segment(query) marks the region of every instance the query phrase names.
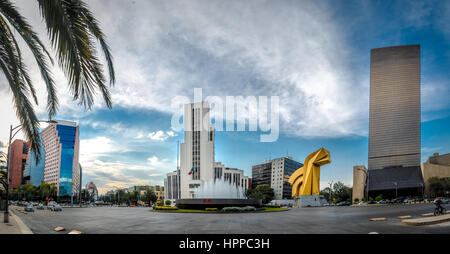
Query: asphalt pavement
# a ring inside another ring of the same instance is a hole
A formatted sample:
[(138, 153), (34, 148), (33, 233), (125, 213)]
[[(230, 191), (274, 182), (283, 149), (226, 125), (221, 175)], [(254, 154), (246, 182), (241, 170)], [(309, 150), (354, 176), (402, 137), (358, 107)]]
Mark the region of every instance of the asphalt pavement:
[[(397, 233), (416, 234), (439, 233), (450, 234), (450, 225), (410, 226), (402, 224), (398, 216), (410, 215), (414, 218), (420, 218), (421, 214), (433, 212), (434, 204), (405, 204), (361, 207), (356, 206), (346, 207), (328, 207), (294, 208), (284, 212), (216, 214), (194, 213), (175, 213), (153, 212), (150, 208), (134, 207), (108, 207), (66, 208), (61, 212), (54, 212), (47, 210), (37, 210), (33, 213), (15, 213), (36, 234), (63, 234), (75, 229), (88, 234), (152, 234), (167, 233), (196, 234), (204, 233), (209, 234), (214, 233), (237, 234), (263, 234), (267, 233), (290, 234), (321, 234), (325, 233), (338, 234), (366, 234), (371, 233), (388, 234)], [(64, 232), (56, 232), (52, 229), (59, 226), (66, 228)], [(368, 221), (375, 217), (385, 217), (386, 221)], [(23, 209), (21, 206), (13, 209)]]

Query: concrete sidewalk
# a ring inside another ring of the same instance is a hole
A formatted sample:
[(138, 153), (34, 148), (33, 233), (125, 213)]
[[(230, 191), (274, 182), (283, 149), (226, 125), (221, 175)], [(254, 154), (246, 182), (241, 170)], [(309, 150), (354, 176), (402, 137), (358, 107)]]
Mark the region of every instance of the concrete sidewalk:
[(429, 225), (441, 223), (445, 222), (450, 221), (450, 214), (445, 214), (447, 215), (444, 215), (428, 217), (413, 219), (408, 219), (402, 220), (402, 223), (408, 225), (418, 226), (425, 225)]
[(33, 233), (22, 221), (19, 217), (15, 215), (11, 208), (9, 212), (9, 223), (4, 223), (3, 220), (3, 211), (0, 212), (2, 215), (2, 220), (0, 223), (0, 234), (33, 234)]

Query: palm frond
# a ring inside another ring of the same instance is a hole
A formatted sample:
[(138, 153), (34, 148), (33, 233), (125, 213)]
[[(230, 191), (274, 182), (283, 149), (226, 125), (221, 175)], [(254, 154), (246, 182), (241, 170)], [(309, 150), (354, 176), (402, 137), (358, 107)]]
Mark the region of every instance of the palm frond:
[(39, 161), (40, 157), (40, 147), (38, 127), (39, 127), (39, 123), (32, 106), (28, 98), (30, 91), (30, 87), (25, 84), (30, 81), (20, 57), (20, 51), (7, 25), (1, 17), (0, 19), (0, 66), (8, 82), (13, 95), (13, 103), (14, 101), (17, 116), (21, 124), (26, 137), (31, 143), (31, 147), (36, 153), (36, 160)]
[[(42, 77), (46, 85), (48, 94), (47, 99), (47, 109), (50, 120), (56, 113), (59, 105), (57, 96), (56, 87), (51, 74), (47, 58), (47, 57), (53, 65), (53, 61), (49, 53), (45, 48), (43, 44), (22, 15), (18, 12), (16, 7), (8, 0), (0, 0), (0, 12), (3, 16), (20, 35), (30, 49), (34, 56), (40, 71)], [(33, 94), (34, 89), (31, 82), (27, 82)], [(14, 36), (12, 36), (14, 40)]]
[(110, 94), (108, 88), (105, 84), (106, 80), (104, 76), (103, 67), (98, 58), (95, 43), (95, 39), (99, 40), (101, 46), (108, 64), (111, 86), (115, 81), (115, 77), (111, 54), (96, 20), (95, 20), (84, 2), (80, 0), (37, 0), (39, 4), (40, 10), (47, 27), (47, 31), (53, 46), (57, 52), (59, 63), (68, 78), (70, 88), (75, 100), (79, 100), (82, 105), (86, 108), (91, 108), (94, 102), (95, 88), (99, 89), (107, 106), (111, 108), (112, 104)]

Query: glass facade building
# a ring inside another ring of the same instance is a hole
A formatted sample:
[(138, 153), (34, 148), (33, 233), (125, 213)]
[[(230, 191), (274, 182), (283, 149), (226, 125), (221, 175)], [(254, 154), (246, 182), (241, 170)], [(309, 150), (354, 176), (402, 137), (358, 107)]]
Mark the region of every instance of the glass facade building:
[(59, 123), (56, 127), (60, 142), (61, 146), (60, 173), (59, 180), (59, 196), (72, 196), (73, 174), (74, 152), (75, 148), (76, 134), (76, 127), (71, 126), (59, 125)]
[(44, 144), (45, 152), (44, 182), (57, 184), (58, 194), (59, 197), (77, 196), (80, 191), (81, 183), (81, 167), (79, 163), (79, 128), (75, 122), (61, 121), (57, 121), (51, 124), (41, 132), (42, 139)]
[(28, 158), (27, 166), (24, 177), (27, 180), (34, 186), (38, 186), (43, 182), (44, 178), (45, 156), (45, 151), (41, 135), (40, 137), (41, 149), (40, 158), (38, 164), (36, 164), (35, 153), (32, 149)]

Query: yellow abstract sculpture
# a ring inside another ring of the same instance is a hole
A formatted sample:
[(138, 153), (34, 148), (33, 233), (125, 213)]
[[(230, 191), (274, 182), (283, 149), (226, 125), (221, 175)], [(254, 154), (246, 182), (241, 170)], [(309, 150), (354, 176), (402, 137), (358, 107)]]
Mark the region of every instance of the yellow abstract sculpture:
[(319, 195), (320, 189), (320, 167), (331, 162), (330, 157), (330, 152), (323, 148), (320, 149), (312, 153), (306, 158), (304, 162), (304, 166), (295, 171), (289, 178), (288, 182), (292, 184), (292, 197), (304, 195)]

